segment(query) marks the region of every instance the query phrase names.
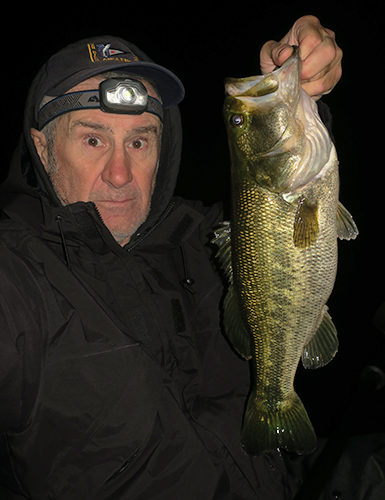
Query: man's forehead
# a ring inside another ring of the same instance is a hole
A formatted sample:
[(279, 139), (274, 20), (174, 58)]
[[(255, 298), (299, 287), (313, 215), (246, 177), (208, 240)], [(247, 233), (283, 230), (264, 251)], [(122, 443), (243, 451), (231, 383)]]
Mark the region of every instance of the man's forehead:
[(160, 133), (160, 128), (156, 122), (150, 117), (143, 119), (136, 117), (132, 120), (130, 115), (127, 120), (127, 115), (120, 115), (118, 123), (115, 123), (115, 120), (106, 120), (100, 113), (96, 114), (91, 111), (85, 116), (79, 116), (77, 112), (71, 113), (68, 117), (68, 121), (67, 125), (70, 132), (77, 128), (86, 128), (98, 131), (98, 130), (108, 132), (115, 136), (118, 130), (124, 131), (127, 135), (132, 133), (151, 134), (155, 134), (156, 135)]
[(97, 131), (105, 132), (113, 136), (123, 135), (128, 136), (139, 133), (144, 134), (152, 134), (160, 138), (162, 133), (162, 125), (160, 119), (155, 115), (148, 113), (137, 115), (106, 113), (98, 109), (86, 109), (82, 110), (76, 110), (63, 115), (59, 123), (57, 132), (59, 136), (63, 134), (70, 136), (74, 134), (77, 130), (86, 129)]

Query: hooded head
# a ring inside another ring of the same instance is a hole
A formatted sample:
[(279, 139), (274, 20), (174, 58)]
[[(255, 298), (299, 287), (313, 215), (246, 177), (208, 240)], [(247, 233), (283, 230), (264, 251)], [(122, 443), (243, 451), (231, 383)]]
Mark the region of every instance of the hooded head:
[[(90, 108), (95, 108), (100, 112), (130, 115), (150, 115), (158, 117), (163, 124), (162, 143), (155, 188), (152, 197), (151, 210), (145, 223), (146, 228), (154, 224), (166, 207), (174, 189), (180, 160), (181, 132), (179, 113), (177, 105), (184, 97), (184, 89), (179, 79), (169, 70), (152, 62), (145, 54), (132, 44), (119, 38), (108, 36), (101, 36), (82, 40), (66, 47), (50, 58), (39, 71), (31, 86), (27, 101), (24, 128), (24, 142), (28, 150), (25, 155), (25, 148), (21, 148), (14, 158), (9, 179), (6, 183), (9, 189), (28, 192), (34, 196), (44, 194), (43, 198), (49, 201), (51, 206), (61, 206), (61, 202), (43, 165), (31, 136), (31, 129), (42, 130), (47, 123), (67, 113)], [(73, 92), (87, 80), (106, 73), (122, 74), (122, 81), (107, 79), (103, 88), (98, 86), (85, 92)], [(134, 101), (133, 106), (126, 98), (134, 91)], [(148, 87), (147, 82), (155, 89), (155, 93), (143, 87), (141, 81)], [(123, 75), (133, 75), (131, 81), (125, 83)], [(71, 200), (70, 202), (89, 200)]]

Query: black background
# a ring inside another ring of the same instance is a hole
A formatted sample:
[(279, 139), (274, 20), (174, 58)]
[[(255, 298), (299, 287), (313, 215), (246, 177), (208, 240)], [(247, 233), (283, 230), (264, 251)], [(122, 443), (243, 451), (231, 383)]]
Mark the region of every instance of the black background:
[[(2, 140), (4, 155), (1, 176), (5, 176), (13, 150), (21, 133), (24, 102), (31, 81), (38, 69), (50, 55), (69, 43), (82, 38), (103, 34), (120, 36), (136, 44), (154, 60), (175, 72), (185, 84), (186, 96), (181, 106), (184, 131), (184, 150), (177, 194), (209, 203), (222, 200), (228, 205), (229, 195), (229, 158), (222, 116), (223, 81), (226, 76), (241, 77), (259, 73), (259, 53), (264, 41), (283, 37), (296, 19), (305, 13), (318, 16), (324, 26), (336, 32), (338, 43), (344, 51), (342, 79), (332, 93), (324, 98), (332, 110), (341, 177), (341, 201), (353, 215), (361, 233), (355, 242), (339, 242), (340, 259), (337, 281), (328, 305), (339, 333), (340, 349), (336, 359), (326, 367), (314, 372), (299, 368), (296, 383), (298, 391), (320, 436), (329, 435), (339, 420), (347, 418), (343, 414), (358, 384), (362, 368), (369, 364), (376, 364), (385, 369), (385, 336), (373, 326), (372, 319), (380, 304), (385, 300), (383, 255), (384, 239), (384, 79), (383, 2), (370, 0), (359, 3), (349, 1), (317, 2), (313, 7), (294, 2), (238, 0), (234, 2), (159, 3), (125, 2), (70, 3), (8, 6), (3, 15), (3, 29), (0, 59), (2, 63)], [(385, 389), (371, 395), (366, 402), (358, 401), (353, 404), (354, 433), (383, 430)]]

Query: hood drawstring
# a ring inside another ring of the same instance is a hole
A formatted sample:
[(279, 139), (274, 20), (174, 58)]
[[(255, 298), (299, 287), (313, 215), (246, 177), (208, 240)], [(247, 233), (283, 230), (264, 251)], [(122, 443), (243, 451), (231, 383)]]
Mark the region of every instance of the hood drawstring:
[(65, 239), (64, 232), (62, 226), (62, 219), (60, 215), (58, 215), (55, 219), (58, 225), (61, 238), (62, 241), (63, 251), (68, 268), (71, 270), (71, 265), (68, 251)]
[(180, 282), (184, 288), (190, 292), (191, 294), (195, 294), (195, 291), (190, 288), (195, 282), (195, 280), (194, 279), (189, 277), (187, 262), (183, 245), (180, 245), (181, 254), (184, 272), (184, 276), (185, 276)]

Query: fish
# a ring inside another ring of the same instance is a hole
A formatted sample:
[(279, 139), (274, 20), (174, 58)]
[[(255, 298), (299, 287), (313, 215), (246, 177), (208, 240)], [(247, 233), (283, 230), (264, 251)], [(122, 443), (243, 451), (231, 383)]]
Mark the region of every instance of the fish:
[(215, 231), (214, 243), (218, 246), (217, 256), (229, 280), (223, 304), (223, 318), (225, 334), (234, 348), (243, 358), (251, 360), (251, 386), (242, 423), (241, 446), (246, 454), (253, 456), (279, 449), (301, 455), (311, 453), (317, 448), (317, 437), (304, 405), (294, 388), (294, 379), (300, 359), (305, 368), (314, 369), (324, 366), (333, 359), (338, 349), (337, 332), (326, 304), (335, 284), (338, 256), (337, 239), (351, 240), (357, 238), (358, 230), (352, 216), (339, 200), (339, 164), (335, 146), (319, 115), (317, 104), (300, 86), (301, 61), (299, 47), (293, 47), (293, 53), (282, 66), (268, 74), (242, 78), (226, 78), (223, 110), (229, 146), (231, 169), (231, 222), (223, 222)]

